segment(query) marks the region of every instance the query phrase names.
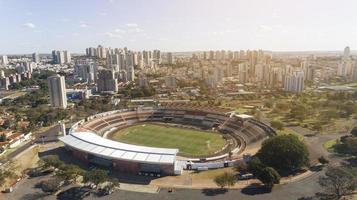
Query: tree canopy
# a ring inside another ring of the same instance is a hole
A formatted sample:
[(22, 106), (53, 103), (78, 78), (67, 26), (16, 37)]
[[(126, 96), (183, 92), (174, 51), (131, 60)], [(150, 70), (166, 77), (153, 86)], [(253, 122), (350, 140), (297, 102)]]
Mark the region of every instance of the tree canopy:
[(266, 167), (260, 171), (257, 175), (257, 179), (259, 179), (266, 187), (271, 189), (274, 185), (275, 184), (279, 184), (280, 182), (280, 176), (279, 174), (274, 168), (270, 167)]
[(350, 132), (352, 136), (357, 137), (357, 127), (355, 127), (350, 131), (352, 132)]
[(59, 168), (63, 166), (64, 165), (63, 161), (61, 161), (57, 155), (48, 155), (50, 156), (46, 156), (42, 159), (40, 164), (41, 164), (43, 168), (53, 167), (55, 168)]
[(65, 181), (68, 183), (70, 183), (75, 182), (78, 177), (83, 174), (83, 170), (76, 165), (71, 164), (69, 165), (63, 165), (60, 169), (56, 174), (56, 176)]
[(357, 179), (347, 168), (341, 167), (331, 167), (326, 170), (325, 176), (321, 176), (319, 179), (319, 184), (324, 188), (323, 192), (317, 194), (318, 197), (321, 197), (321, 199), (340, 199), (347, 196), (352, 194), (357, 188)]
[(275, 120), (271, 122), (271, 126), (276, 129), (281, 130), (282, 130), (284, 125), (283, 124), (281, 121)]
[(306, 146), (303, 142), (299, 141), (298, 137), (291, 135), (278, 135), (280, 136), (275, 136), (263, 142), (261, 149), (258, 151), (257, 155), (260, 160), (263, 164), (267, 166), (272, 167), (280, 172), (286, 172), (298, 169), (305, 166), (309, 166), (309, 153)]
[(94, 183), (96, 185), (103, 183), (109, 179), (109, 178), (106, 171), (104, 170), (99, 169), (95, 169), (93, 170), (88, 171), (84, 174), (83, 181), (85, 183)]
[(228, 186), (233, 186), (236, 182), (237, 181), (235, 175), (232, 173), (231, 173), (226, 172), (222, 174), (215, 177), (214, 180), (214, 181), (217, 185), (218, 186), (222, 188), (222, 189)]

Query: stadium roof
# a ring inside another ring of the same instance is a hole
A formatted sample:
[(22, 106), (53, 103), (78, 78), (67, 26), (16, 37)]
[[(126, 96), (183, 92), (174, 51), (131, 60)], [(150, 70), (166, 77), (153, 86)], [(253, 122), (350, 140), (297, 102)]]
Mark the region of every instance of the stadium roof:
[(101, 137), (91, 132), (72, 132), (72, 133), (63, 137), (58, 138), (67, 145), (75, 149), (109, 159), (126, 160), (140, 162), (144, 163), (167, 164), (171, 164), (175, 162), (176, 156), (178, 149), (158, 148), (149, 147), (133, 145), (122, 143), (107, 139)]

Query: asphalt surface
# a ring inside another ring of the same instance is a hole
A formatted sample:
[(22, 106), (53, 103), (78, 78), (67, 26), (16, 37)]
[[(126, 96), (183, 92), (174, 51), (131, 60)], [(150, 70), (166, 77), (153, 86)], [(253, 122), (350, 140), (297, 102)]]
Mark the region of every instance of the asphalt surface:
[[(93, 194), (90, 196), (83, 199), (86, 200), (97, 200), (95, 199), (110, 200), (116, 199), (125, 200), (200, 200), (204, 200), (208, 199), (213, 200), (288, 200), (296, 200), (302, 197), (312, 196), (321, 190), (320, 186), (317, 183), (318, 177), (324, 172), (320, 171), (310, 176), (298, 181), (284, 185), (276, 186), (271, 193), (265, 193), (263, 191), (252, 188), (247, 188), (239, 190), (229, 190), (223, 191), (215, 189), (176, 189), (172, 192), (168, 192), (168, 189), (162, 189), (156, 194), (136, 192), (118, 190), (110, 195), (102, 197), (98, 197)], [(41, 199), (46, 200), (55, 200), (58, 198), (54, 195), (48, 195), (43, 193), (40, 188), (35, 188), (34, 185), (42, 180), (49, 179), (48, 175), (43, 177), (38, 177), (25, 180), (16, 185), (13, 193), (4, 194), (0, 194), (0, 199), (23, 200), (37, 200)], [(67, 186), (64, 190), (69, 188)]]
[(312, 165), (318, 163), (318, 158), (322, 156), (327, 157), (325, 158), (330, 158), (331, 164), (336, 164), (342, 161), (343, 160), (339, 157), (335, 156), (328, 152), (323, 146), (324, 143), (328, 141), (338, 139), (345, 134), (323, 134), (313, 135), (313, 132), (305, 128), (299, 127), (288, 127), (304, 137), (304, 142), (307, 146), (310, 154), (310, 160)]

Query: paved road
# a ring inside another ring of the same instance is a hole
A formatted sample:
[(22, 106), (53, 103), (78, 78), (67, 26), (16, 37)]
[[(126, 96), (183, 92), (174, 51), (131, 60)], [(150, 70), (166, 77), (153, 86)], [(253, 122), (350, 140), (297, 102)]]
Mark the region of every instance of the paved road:
[(311, 164), (315, 164), (318, 162), (317, 159), (322, 156), (326, 157), (330, 157), (332, 162), (340, 162), (341, 160), (330, 154), (323, 146), (324, 143), (330, 140), (332, 140), (340, 138), (344, 134), (318, 134), (314, 136), (312, 131), (308, 130), (308, 129), (296, 126), (290, 126), (292, 127), (288, 127), (288, 128), (293, 130), (304, 137), (304, 141), (308, 148), (310, 153), (310, 156)]
[[(205, 199), (214, 200), (296, 200), (301, 197), (312, 196), (321, 189), (317, 183), (317, 179), (323, 172), (317, 172), (311, 176), (296, 182), (275, 187), (272, 193), (252, 194), (252, 189), (234, 190), (229, 190), (225, 192), (217, 192), (217, 190), (185, 189), (178, 189), (171, 193), (169, 193), (167, 189), (161, 189), (159, 193), (155, 194), (147, 193), (134, 192), (119, 190), (108, 196), (99, 198), (93, 195), (89, 197), (85, 198), (85, 200), (98, 200), (96, 199), (109, 200), (117, 199), (124, 200), (192, 200), (190, 199), (199, 200), (207, 200)], [(32, 187), (37, 183), (48, 178), (49, 177), (35, 177), (37, 178), (27, 179), (19, 183), (16, 187), (14, 193), (0, 194), (0, 198), (15, 200), (36, 200), (40, 199), (47, 200), (55, 200), (58, 198), (53, 195), (45, 195), (40, 189)]]
[(37, 134), (35, 135), (35, 139), (18, 148), (5, 157), (1, 159), (0, 158), (0, 163), (5, 163), (10, 160), (12, 159), (31, 146), (35, 143), (50, 142), (57, 141), (58, 136), (57, 135), (59, 128), (58, 126), (55, 126), (42, 133)]
[(247, 200), (296, 200), (301, 197), (312, 196), (321, 189), (317, 182), (318, 177), (323, 173), (319, 172), (313, 175), (306, 178), (302, 180), (286, 185), (278, 186), (270, 193), (257, 194), (253, 195), (251, 190), (247, 189), (239, 190), (230, 190), (222, 193), (211, 190), (199, 190), (179, 189), (173, 192), (174, 193), (169, 193), (166, 189), (162, 189), (158, 194), (151, 194), (134, 192), (124, 191), (117, 191), (111, 195), (105, 197), (99, 198), (92, 196), (85, 199), (89, 200), (100, 199), (107, 200), (111, 199), (132, 200), (140, 199), (141, 200), (158, 200), (156, 199), (164, 200), (168, 199), (177, 200), (188, 200), (192, 199), (197, 200), (211, 199), (214, 200), (218, 199), (227, 200), (236, 200), (240, 199)]

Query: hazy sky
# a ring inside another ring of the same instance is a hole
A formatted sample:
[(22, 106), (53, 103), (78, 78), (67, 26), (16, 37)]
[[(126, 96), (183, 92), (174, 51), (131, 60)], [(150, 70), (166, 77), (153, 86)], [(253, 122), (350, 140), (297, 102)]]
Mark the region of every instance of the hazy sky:
[(0, 0), (0, 53), (28, 53), (35, 52), (48, 53), (53, 49), (67, 49), (73, 52), (83, 53), (86, 47), (101, 45), (113, 47), (127, 47), (135, 50), (150, 49), (160, 49), (164, 51), (182, 51), (220, 49), (259, 49), (284, 51), (307, 50), (341, 50), (347, 45), (357, 48), (357, 0)]

